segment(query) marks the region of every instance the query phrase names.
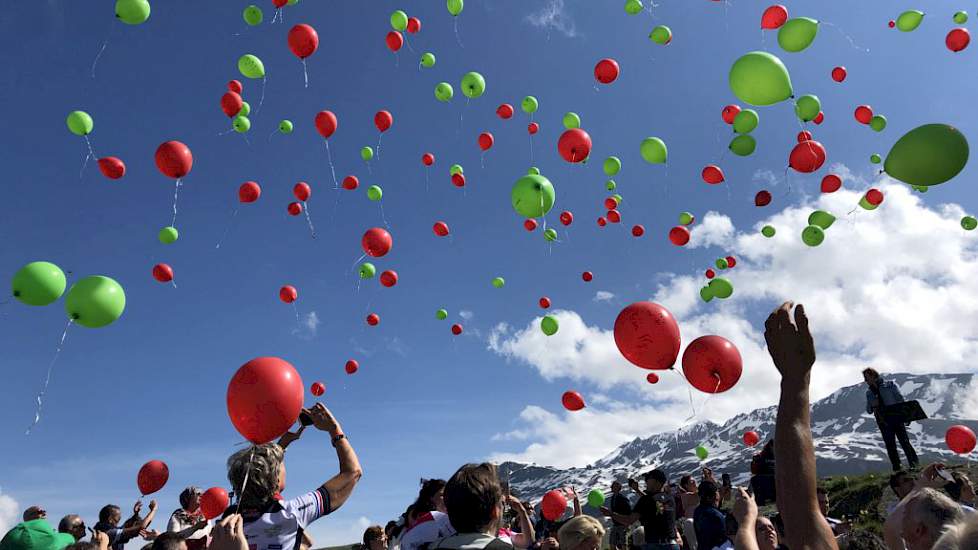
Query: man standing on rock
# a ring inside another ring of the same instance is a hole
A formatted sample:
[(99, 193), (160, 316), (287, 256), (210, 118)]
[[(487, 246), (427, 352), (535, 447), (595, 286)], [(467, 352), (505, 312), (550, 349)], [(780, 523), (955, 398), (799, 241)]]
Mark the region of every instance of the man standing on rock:
[(865, 368), (863, 372), (864, 379), (868, 387), (866, 394), (867, 405), (866, 412), (874, 415), (883, 438), (892, 467), (895, 472), (901, 470), (901, 462), (896, 446), (896, 440), (898, 439), (911, 469), (918, 469), (918, 457), (909, 439), (903, 417), (898, 414), (887, 413), (887, 407), (904, 402), (904, 399), (898, 388), (892, 381), (884, 380), (880, 374), (873, 368)]

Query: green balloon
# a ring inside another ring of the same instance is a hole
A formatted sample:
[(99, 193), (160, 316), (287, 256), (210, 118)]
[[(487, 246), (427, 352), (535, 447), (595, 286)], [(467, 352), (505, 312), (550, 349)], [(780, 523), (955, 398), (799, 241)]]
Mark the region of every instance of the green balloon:
[(158, 239), (161, 243), (166, 244), (171, 244), (177, 241), (178, 237), (178, 232), (176, 228), (171, 226), (169, 226), (161, 229), (158, 234)]
[(707, 302), (711, 301), (714, 297), (712, 290), (709, 286), (705, 286), (700, 289), (700, 296), (703, 301)]
[(722, 277), (716, 277), (709, 281), (708, 285), (711, 289), (711, 293), (716, 297), (720, 299), (725, 299), (730, 297), (733, 293), (734, 289), (730, 281)]
[(802, 239), (805, 244), (811, 247), (819, 246), (824, 240), (824, 232), (821, 227), (814, 225), (808, 225), (802, 232)]
[(538, 100), (533, 96), (525, 96), (521, 102), (521, 107), (524, 112), (528, 114), (534, 113), (538, 110), (539, 104)]
[(246, 7), (243, 12), (244, 21), (251, 26), (257, 26), (263, 22), (263, 11), (257, 6), (252, 4)]
[(492, 279), (491, 283), (493, 287), (498, 288), (503, 288), (505, 285), (505, 279), (501, 277), (496, 277)]
[(793, 95), (792, 85), (789, 73), (781, 60), (777, 57), (766, 52), (754, 51), (740, 57), (731, 68), (728, 79), (731, 90), (739, 99), (751, 105), (760, 106), (771, 105), (785, 100)]
[(142, 24), (150, 17), (151, 7), (147, 0), (116, 0), (115, 9), (115, 16), (125, 24), (134, 25)]
[(562, 120), (563, 126), (567, 129), (574, 129), (579, 128), (581, 124), (581, 120), (579, 115), (573, 112), (569, 112), (564, 115)]
[(599, 490), (595, 489), (590, 491), (587, 497), (587, 501), (589, 505), (595, 508), (600, 508), (605, 502), (605, 495)]
[(929, 188), (926, 186), (911, 185), (911, 188), (918, 192), (922, 193), (926, 193)]
[(436, 99), (442, 102), (447, 102), (451, 100), (453, 96), (454, 92), (453, 88), (448, 82), (442, 82), (437, 84), (434, 91)]
[(820, 101), (817, 96), (811, 94), (807, 94), (800, 97), (796, 100), (795, 109), (796, 116), (801, 120), (805, 122), (811, 121), (815, 119), (821, 111), (821, 106)]
[(604, 160), (603, 165), (603, 169), (604, 173), (608, 176), (612, 176), (617, 175), (620, 171), (622, 167), (621, 161), (618, 157), (614, 156), (610, 156)]
[(280, 122), (278, 127), (278, 131), (283, 134), (290, 134), (294, 131), (294, 126), (291, 121), (286, 119)]
[(87, 113), (83, 111), (72, 111), (67, 117), (66, 122), (69, 129), (74, 135), (85, 136), (92, 132), (94, 125), (92, 117)]
[(81, 325), (90, 328), (99, 328), (110, 324), (121, 316), (125, 308), (126, 299), (123, 288), (113, 279), (99, 275), (84, 278), (73, 284), (67, 293), (65, 303), (65, 310), (69, 318)]
[(546, 241), (553, 242), (557, 240), (558, 235), (555, 229), (549, 228), (544, 231), (543, 235)]
[(453, 164), (450, 168), (449, 172), (450, 176), (452, 176), (458, 173), (463, 175), (464, 171), (463, 167), (459, 164)]
[(817, 226), (826, 231), (836, 220), (836, 217), (830, 213), (822, 210), (817, 210), (812, 212), (808, 218), (808, 224), (810, 225)]
[(759, 116), (757, 112), (751, 109), (743, 109), (734, 117), (733, 128), (736, 133), (745, 134), (752, 132), (759, 125)]
[(642, 142), (640, 146), (640, 151), (641, 155), (646, 162), (654, 164), (659, 164), (667, 162), (668, 152), (665, 142), (661, 139), (657, 137), (647, 137)]
[(672, 30), (667, 26), (663, 25), (655, 26), (648, 37), (655, 43), (661, 45), (668, 45), (672, 38)]
[(547, 315), (542, 318), (541, 323), (541, 328), (544, 334), (548, 336), (551, 336), (557, 333), (559, 329), (559, 324), (555, 316)]
[(12, 280), (12, 295), (24, 304), (35, 306), (49, 305), (58, 299), (64, 293), (66, 286), (66, 277), (62, 270), (55, 264), (44, 261), (36, 261), (27, 264), (17, 271)]
[(684, 226), (692, 224), (694, 222), (695, 218), (693, 214), (689, 212), (681, 212), (679, 216), (679, 221), (680, 225), (684, 225)]
[(408, 15), (404, 11), (400, 10), (396, 10), (391, 14), (390, 19), (391, 26), (398, 31), (405, 31), (407, 27), (408, 21)]
[(918, 28), (922, 21), (925, 14), (921, 11), (917, 10), (909, 10), (900, 14), (896, 21), (896, 27), (903, 32), (910, 32)]
[(447, 9), (452, 16), (458, 16), (462, 11), (464, 7), (464, 0), (447, 0), (446, 3)]
[(435, 54), (429, 52), (425, 52), (421, 57), (421, 62), (420, 60), (421, 65), (425, 68), (430, 68), (434, 66), (436, 62)]
[(968, 142), (962, 133), (954, 127), (944, 124), (927, 124), (911, 130), (895, 143), (888, 154), (884, 166), (884, 171), (892, 177), (909, 184), (926, 186), (940, 184), (953, 178), (964, 168), (968, 160), (969, 152)]
[(779, 29), (778, 36), (778, 42), (782, 49), (789, 52), (799, 52), (809, 47), (814, 40), (818, 32), (819, 24), (817, 20), (805, 17), (799, 17), (787, 20)]
[(749, 156), (756, 150), (756, 142), (755, 137), (745, 134), (735, 136), (728, 146), (733, 153), (739, 156)]
[(243, 115), (238, 115), (232, 120), (232, 125), (235, 131), (239, 133), (244, 133), (250, 130), (251, 124), (249, 118)]
[(772, 226), (766, 224), (761, 230), (762, 235), (767, 238), (773, 237), (776, 233), (776, 229)]
[(265, 77), (265, 69), (261, 60), (256, 56), (252, 54), (245, 54), (238, 59), (238, 67), (239, 71), (244, 77), (252, 79), (259, 79)]
[(363, 262), (359, 267), (359, 275), (361, 279), (369, 279), (374, 277), (376, 273), (376, 268), (373, 263), (367, 262)]
[(369, 200), (376, 202), (381, 200), (383, 193), (382, 188), (376, 185), (372, 185), (367, 189), (367, 193)]
[(537, 175), (541, 174), (541, 172), (539, 168), (534, 166), (529, 168), (527, 174), (530, 175)]
[(287, 0), (287, 5), (292, 6), (297, 5), (299, 2), (299, 0)]
[(643, 3), (639, 0), (626, 0), (624, 7), (626, 13), (630, 15), (635, 15), (641, 13), (643, 9)]
[(247, 101), (242, 101), (242, 106), (236, 116), (246, 116), (250, 115), (251, 110), (250, 105)]
[[(961, 226), (966, 230), (971, 231), (978, 228), (978, 221), (975, 217), (969, 216), (964, 216), (961, 220)], [(62, 287), (63, 290), (63, 284)]]
[(472, 99), (478, 98), (484, 94), (486, 86), (484, 77), (480, 74), (476, 72), (469, 72), (462, 76), (461, 83), (460, 83), (463, 95)]
[(440, 309), (436, 311), (436, 318), (439, 320), (443, 320), (447, 319), (448, 315), (448, 311), (444, 309)]
[(871, 154), (870, 159), (871, 163), (876, 164), (880, 164), (878, 163), (882, 162), (882, 158), (877, 154)]
[(727, 269), (728, 265), (727, 259), (723, 258), (719, 258), (715, 260), (715, 265), (718, 269), (723, 270)]
[(879, 205), (877, 204), (875, 205), (869, 202), (865, 196), (862, 196), (859, 202), (859, 206), (866, 210), (875, 210)]
[(874, 115), (871, 120), (869, 125), (874, 131), (879, 132), (883, 131), (886, 127), (887, 123), (887, 119), (882, 115)]
[(616, 182), (613, 180), (609, 179), (606, 183), (606, 189), (609, 191), (614, 191), (616, 188)]
[(524, 218), (535, 218), (544, 216), (553, 207), (555, 200), (555, 191), (553, 186), (547, 178), (541, 175), (526, 175), (516, 181), (511, 192), (511, 202), (514, 210)]
[(373, 149), (369, 146), (364, 146), (360, 151), (360, 155), (363, 160), (369, 162), (373, 158), (374, 154)]
[(695, 448), (695, 453), (699, 460), (706, 460), (709, 454), (707, 449), (704, 446), (700, 445)]
[(611, 197), (617, 202), (615, 203), (619, 205), (622, 203), (623, 199), (623, 197), (619, 194), (615, 194)]
[(957, 24), (965, 24), (968, 20), (968, 14), (964, 11), (957, 11), (953, 16), (953, 21)]

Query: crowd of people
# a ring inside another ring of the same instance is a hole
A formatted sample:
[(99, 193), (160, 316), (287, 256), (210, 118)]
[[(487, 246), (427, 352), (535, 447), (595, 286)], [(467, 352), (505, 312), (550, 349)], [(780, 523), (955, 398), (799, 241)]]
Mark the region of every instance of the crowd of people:
[[(968, 476), (936, 462), (921, 470), (916, 467), (916, 455), (898, 426), (877, 414), (895, 471), (888, 481), (897, 501), (887, 509), (882, 538), (829, 516), (829, 494), (817, 484), (809, 398), (809, 375), (815, 363), (815, 348), (803, 306), (786, 303), (772, 313), (765, 323), (767, 347), (782, 379), (774, 436), (752, 460), (750, 486), (736, 488), (726, 474), (718, 482), (710, 468), (702, 468), (699, 481), (689, 474), (672, 481), (668, 473), (658, 468), (642, 473), (643, 486), (635, 479), (626, 479), (631, 498), (620, 481), (614, 481), (598, 517), (584, 514), (576, 491), (569, 489), (573, 510), (553, 519), (514, 495), (491, 463), (465, 464), (448, 479), (423, 479), (418, 497), (397, 520), (365, 530), (361, 550), (687, 550), (877, 549), (886, 550), (978, 550), (978, 514), (975, 510), (975, 490)], [(141, 502), (134, 503), (131, 516), (123, 521), (121, 507), (109, 503), (100, 510), (97, 523), (89, 529), (79, 515), (65, 515), (54, 530), (43, 507), (33, 506), (24, 511), (23, 521), (3, 536), (0, 550), (122, 550), (129, 541), (143, 538), (148, 550), (309, 550), (314, 543), (305, 531), (311, 523), (339, 508), (350, 497), (362, 474), (358, 458), (335, 418), (321, 403), (305, 411), (302, 426), (276, 442), (239, 450), (228, 459), (227, 470), (235, 501), (220, 518), (206, 519), (201, 509), (201, 491), (193, 486), (184, 489), (163, 533), (150, 528), (159, 507), (152, 500), (144, 517)], [(315, 490), (285, 501), (285, 448), (302, 436), (307, 424), (329, 434), (339, 462), (339, 472)], [(880, 412), (885, 405), (903, 400), (876, 372), (867, 368), (867, 412)], [(901, 470), (894, 440), (899, 439), (912, 468)], [(760, 515), (757, 507), (772, 503), (777, 508), (773, 516)]]

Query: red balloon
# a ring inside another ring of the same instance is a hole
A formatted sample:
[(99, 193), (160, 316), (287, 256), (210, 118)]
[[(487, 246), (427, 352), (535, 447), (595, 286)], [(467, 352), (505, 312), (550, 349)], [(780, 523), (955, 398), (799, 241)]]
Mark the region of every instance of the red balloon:
[(275, 357), (258, 357), (241, 366), (230, 381), (227, 392), (227, 407), (229, 416), (235, 428), (248, 440), (255, 444), (264, 444), (274, 440), (286, 432), (296, 421), (302, 409), (304, 394), (304, 385), (296, 369), (286, 361)]
[(312, 384), (310, 390), (313, 396), (322, 396), (325, 392), (325, 385), (321, 382), (317, 381)]
[(367, 324), (371, 326), (375, 326), (379, 324), (380, 320), (380, 316), (374, 313), (370, 313), (366, 318), (366, 320)]
[(859, 105), (855, 110), (854, 115), (856, 120), (861, 123), (865, 125), (870, 123), (873, 116), (873, 111), (871, 107), (867, 105)]
[(160, 263), (153, 266), (152, 273), (153, 277), (159, 282), (164, 283), (172, 281), (174, 276), (173, 269), (168, 265), (164, 263)]
[(752, 447), (756, 445), (760, 441), (760, 437), (758, 433), (754, 431), (746, 431), (743, 435), (743, 442), (748, 446)]
[(338, 126), (338, 120), (335, 114), (327, 110), (318, 112), (315, 118), (315, 125), (319, 133), (327, 140), (336, 130)]
[(651, 384), (655, 384), (659, 382), (659, 376), (655, 373), (651, 373), (650, 371), (646, 377), (647, 382)]
[(145, 496), (156, 492), (163, 488), (168, 480), (169, 474), (168, 466), (163, 461), (157, 460), (150, 460), (141, 467), (137, 475), (137, 485), (141, 495)]
[(968, 30), (964, 28), (954, 28), (946, 35), (946, 47), (953, 52), (958, 52), (963, 50), (970, 44), (970, 35)]
[(287, 4), (287, 0), (272, 0), (273, 4), (277, 9), (283, 7)]
[(570, 411), (577, 411), (582, 409), (586, 406), (582, 396), (577, 391), (566, 391), (562, 396), (562, 403), (565, 408)]
[(376, 113), (374, 117), (374, 123), (380, 132), (385, 132), (392, 126), (393, 122), (393, 118), (390, 112), (385, 110), (381, 110)]
[(155, 160), (158, 170), (167, 177), (178, 179), (184, 177), (191, 171), (193, 164), (193, 157), (189, 147), (178, 141), (168, 141), (161, 144), (157, 149), (155, 155)]
[(619, 64), (614, 60), (609, 58), (606, 58), (599, 60), (594, 69), (594, 76), (597, 81), (604, 84), (608, 84), (614, 82), (618, 77), (620, 73)]
[(575, 163), (581, 162), (587, 159), (590, 153), (592, 145), (591, 139), (587, 132), (579, 128), (573, 128), (565, 131), (560, 137), (558, 143), (558, 151), (563, 158), (568, 162)]
[(672, 228), (669, 233), (669, 239), (675, 246), (683, 246), (689, 242), (690, 238), (690, 231), (684, 226), (680, 225)]
[(452, 183), (457, 187), (464, 187), (466, 179), (463, 173), (459, 172), (451, 175), (451, 179)]
[(877, 206), (883, 202), (884, 196), (882, 192), (875, 188), (871, 188), (866, 192), (865, 197), (868, 203), (872, 205)]
[(429, 166), (433, 165), (435, 161), (435, 156), (431, 153), (424, 153), (422, 156), (422, 162), (425, 166)]
[(374, 227), (366, 231), (362, 238), (362, 247), (365, 253), (372, 257), (381, 257), (387, 254), (390, 250), (392, 246), (392, 236), (383, 228)]
[(244, 203), (252, 203), (258, 200), (261, 193), (261, 189), (258, 183), (253, 181), (244, 182), (239, 188), (238, 193), (239, 202)]
[(824, 121), (824, 113), (820, 111), (817, 115), (813, 120), (814, 124), (819, 125)]
[(592, 272), (588, 271), (586, 271), (582, 273), (582, 278), (585, 282), (589, 282), (593, 280), (593, 276)]
[(297, 300), (297, 290), (294, 286), (286, 285), (280, 288), (279, 295), (280, 300), (286, 303), (292, 303)]
[(841, 66), (837, 66), (832, 69), (831, 74), (832, 79), (837, 82), (843, 82), (847, 76), (847, 72), (845, 67)]
[(541, 308), (546, 309), (550, 308), (551, 306), (551, 300), (547, 297), (541, 297), (539, 300), (539, 304)]
[(810, 140), (814, 139), (811, 133), (807, 131), (803, 131), (798, 133), (797, 138), (797, 142), (801, 142)]
[(532, 135), (536, 134), (539, 130), (539, 124), (535, 122), (532, 122), (528, 124), (527, 129), (529, 134)]
[(482, 132), (478, 137), (478, 144), (481, 150), (485, 151), (491, 148), (494, 142), (494, 138), (492, 134), (488, 132)]
[(350, 359), (346, 362), (345, 367), (345, 372), (351, 375), (358, 371), (359, 365), (357, 361)]
[(357, 177), (353, 175), (348, 175), (343, 179), (342, 183), (342, 187), (347, 190), (355, 190), (359, 185), (359, 181)]
[(310, 198), (311, 192), (311, 188), (307, 183), (303, 182), (298, 182), (293, 188), (293, 193), (296, 198), (300, 201), (305, 202)]
[(434, 232), (437, 236), (442, 237), (449, 235), (449, 227), (444, 221), (439, 221), (434, 224), (433, 229)]
[(650, 370), (661, 370), (670, 368), (675, 364), (680, 348), (680, 333), (678, 324), (670, 312), (661, 305), (646, 301), (634, 303), (624, 308), (617, 316), (614, 327), (615, 343), (623, 357), (636, 366)]
[(976, 447), (976, 435), (969, 427), (962, 425), (952, 425), (946, 432), (945, 438), (948, 448), (954, 452), (960, 454), (968, 454)]
[(725, 123), (732, 125), (736, 117), (741, 111), (741, 107), (735, 104), (731, 104), (726, 106), (722, 109), (721, 116)]
[(826, 193), (831, 193), (836, 191), (840, 189), (842, 185), (842, 179), (838, 176), (834, 174), (829, 174), (824, 177), (821, 182), (821, 192)]
[(229, 91), (236, 93), (240, 95), (243, 91), (243, 87), (241, 82), (237, 80), (232, 80), (228, 82), (227, 87)]
[(110, 179), (120, 179), (125, 175), (126, 167), (123, 161), (116, 157), (109, 156), (98, 159), (98, 165), (100, 170), (104, 176)]
[(821, 143), (813, 140), (809, 140), (796, 145), (791, 152), (789, 158), (789, 166), (795, 170), (802, 173), (810, 173), (819, 169), (824, 163), (826, 159), (826, 152)]
[(399, 32), (395, 31), (391, 31), (387, 33), (385, 41), (387, 46), (392, 52), (396, 52), (400, 50), (403, 45), (404, 41), (403, 36)]
[(705, 272), (705, 277), (708, 279), (713, 279), (715, 276), (715, 271), (712, 269), (707, 269)]
[(762, 190), (757, 193), (754, 200), (755, 206), (760, 207), (766, 206), (772, 202), (772, 196), (770, 192), (766, 190)]
[(604, 207), (608, 210), (616, 210), (618, 206), (618, 201), (613, 197), (608, 197), (603, 201)]
[(645, 231), (645, 230), (644, 226), (640, 225), (634, 225), (631, 230), (632, 235), (635, 237), (640, 237), (644, 235)]
[(502, 119), (508, 119), (512, 117), (514, 113), (514, 109), (513, 106), (507, 103), (504, 103), (499, 106), (496, 111), (497, 116)]
[(703, 181), (709, 184), (719, 184), (725, 180), (723, 172), (718, 166), (712, 164), (706, 166), (702, 171), (702, 177)]
[(706, 393), (720, 393), (728, 390), (736, 384), (742, 373), (742, 361), (741, 356), (735, 345), (723, 337), (712, 335), (700, 336), (689, 344), (683, 354), (682, 363), (683, 372), (688, 382), (697, 389)]
[(380, 281), (383, 286), (388, 287), (392, 287), (396, 285), (398, 281), (398, 276), (396, 272), (392, 270), (386, 270), (381, 273), (380, 277)]
[(896, 24), (894, 20), (890, 20), (889, 22), (888, 20), (888, 27), (890, 28), (894, 28)]
[(761, 28), (770, 30), (779, 28), (788, 20), (788, 12), (786, 7), (782, 5), (772, 5), (763, 12), (761, 20)]
[(221, 104), (221, 108), (225, 115), (229, 117), (234, 117), (239, 113), (243, 105), (243, 99), (237, 92), (228, 91), (222, 95), (220, 103)]
[(228, 493), (224, 488), (218, 487), (212, 487), (205, 491), (200, 498), (200, 509), (206, 520), (210, 520), (221, 516), (227, 508), (230, 501)]
[(533, 219), (526, 219), (523, 224), (525, 229), (528, 231), (534, 231), (538, 226), (537, 222)]
[(406, 31), (412, 34), (415, 34), (419, 32), (421, 28), (421, 22), (419, 18), (415, 17), (409, 17), (407, 24)]
[(463, 332), (463, 328), (462, 325), (458, 324), (453, 324), (451, 328), (451, 331), (453, 335), (459, 335)]
[(607, 223), (607, 221), (605, 217), (599, 217), (597, 220), (597, 224), (601, 227), (605, 227)]
[(297, 24), (289, 31), (287, 39), (288, 45), (293, 54), (299, 58), (304, 59), (310, 56), (318, 49), (319, 39), (317, 32), (313, 27), (307, 24)]
[(731, 268), (735, 267), (737, 262), (735, 257), (731, 256), (726, 256), (725, 259), (727, 263), (727, 268)]
[(574, 219), (573, 213), (569, 211), (562, 211), (559, 217), (560, 221), (564, 226), (568, 226), (572, 224)]
[(541, 503), (541, 512), (544, 518), (550, 521), (555, 521), (561, 517), (566, 511), (567, 503), (566, 497), (561, 491), (553, 490), (545, 494)]
[(299, 202), (293, 202), (288, 204), (287, 211), (289, 215), (296, 216), (300, 215), (303, 211), (303, 205)]
[(612, 223), (620, 223), (621, 219), (621, 213), (616, 210), (609, 210), (606, 215), (607, 220)]

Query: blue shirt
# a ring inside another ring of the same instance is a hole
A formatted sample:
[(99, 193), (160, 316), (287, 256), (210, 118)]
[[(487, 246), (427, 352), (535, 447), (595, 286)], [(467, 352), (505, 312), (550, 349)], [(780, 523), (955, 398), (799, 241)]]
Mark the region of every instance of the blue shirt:
[(886, 406), (904, 402), (904, 398), (899, 389), (893, 382), (881, 379), (878, 388), (879, 395), (882, 402), (880, 404), (875, 392), (871, 389), (866, 389), (866, 399), (867, 401), (866, 412), (871, 414), (876, 410), (882, 413), (882, 409)]
[(711, 549), (717, 546), (721, 546), (727, 539), (725, 528), (725, 516), (718, 508), (711, 506), (707, 506), (700, 504), (695, 510), (693, 515), (694, 525), (698, 548)]

